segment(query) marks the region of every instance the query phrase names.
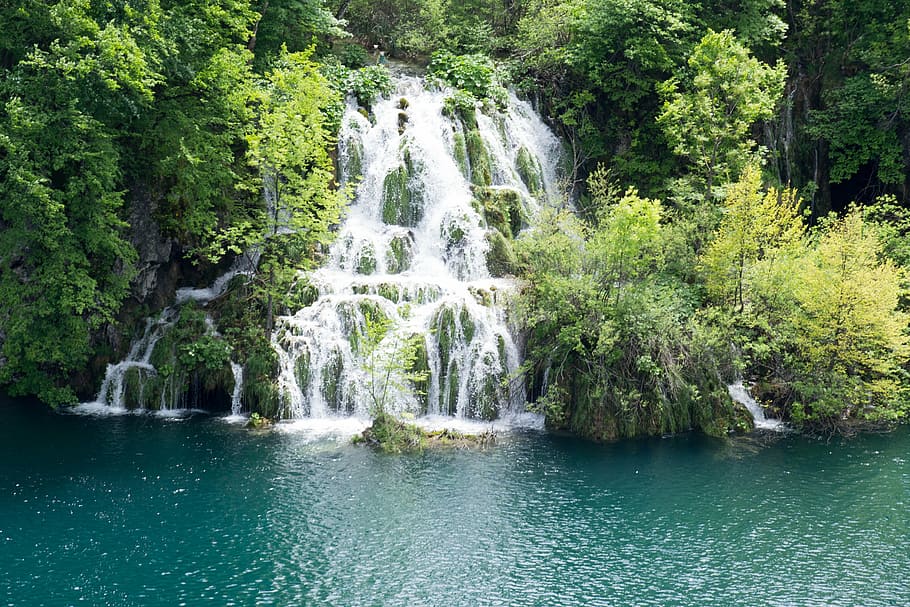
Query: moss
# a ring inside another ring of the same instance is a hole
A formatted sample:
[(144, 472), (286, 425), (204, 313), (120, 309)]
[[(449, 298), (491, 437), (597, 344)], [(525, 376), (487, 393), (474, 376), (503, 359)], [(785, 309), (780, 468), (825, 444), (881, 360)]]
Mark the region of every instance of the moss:
[(409, 153), (405, 150), (405, 160), (398, 167), (387, 174), (383, 183), (382, 212), (383, 221), (388, 225), (417, 226), (422, 216), (423, 207), (422, 198), (419, 192), (412, 191), (409, 186), (410, 176), (416, 168), (410, 157)]
[(487, 239), (490, 245), (487, 254), (487, 266), (492, 276), (499, 277), (515, 273), (518, 265), (518, 260), (510, 241), (502, 235), (499, 231), (494, 229), (487, 234)]
[(526, 223), (520, 193), (512, 188), (491, 188), (474, 186), (473, 190), (478, 206), (484, 217), (488, 226), (497, 229), (505, 236), (509, 238), (514, 238)]
[(243, 369), (244, 380), (242, 394), (242, 400), (244, 404), (250, 411), (268, 418), (273, 418), (279, 415), (280, 396), (277, 382), (278, 370), (278, 357), (265, 335), (261, 332), (257, 332), (246, 348)]
[(362, 442), (387, 453), (419, 452), (425, 449), (427, 445), (427, 433), (417, 426), (400, 421), (390, 414), (382, 412), (375, 417), (371, 426), (362, 432)]
[(256, 412), (253, 412), (250, 416), (249, 420), (246, 425), (247, 428), (254, 429), (266, 429), (272, 425), (272, 421), (268, 418), (263, 416)]
[(410, 193), (407, 186), (408, 176), (406, 165), (402, 164), (387, 174), (383, 183), (382, 216), (384, 222), (388, 224), (404, 224), (406, 209), (410, 207)]
[(460, 119), (466, 130), (477, 130), (478, 126), (476, 116), (476, 110), (475, 106), (459, 105), (456, 111), (457, 117)]
[(410, 267), (413, 246), (411, 238), (405, 235), (395, 235), (389, 243), (389, 248), (387, 252), (386, 259), (388, 273), (393, 274), (401, 273)]
[(407, 98), (403, 97), (401, 97), (398, 102), (397, 106), (400, 110), (404, 110), (408, 109), (409, 105), (409, 102)]
[(357, 273), (365, 275), (373, 274), (377, 268), (376, 252), (372, 244), (366, 243), (360, 250), (358, 255), (356, 269)]
[(465, 136), (466, 149), (471, 171), (471, 182), (476, 185), (481, 186), (490, 186), (492, 183), (492, 162), (488, 151), (484, 143), (480, 132), (476, 130), (468, 130)]
[(470, 167), (468, 157), (465, 135), (461, 131), (456, 131), (453, 136), (454, 157), (459, 169), (464, 177), (469, 180), (471, 179)]
[[(481, 378), (482, 383), (480, 389), (473, 395), (472, 404), (472, 413), (474, 417), (486, 420), (490, 420), (494, 419), (498, 416), (500, 403), (503, 398), (501, 387), (502, 378), (501, 374), (491, 374)], [(484, 355), (484, 361), (486, 365), (490, 366), (495, 362), (492, 354), (488, 353)]]
[(542, 171), (540, 164), (534, 156), (529, 151), (526, 147), (522, 146), (518, 152), (516, 160), (516, 167), (521, 179), (531, 194), (537, 196), (544, 190)]
[(383, 283), (377, 286), (377, 294), (382, 297), (394, 303), (400, 303), (402, 295), (401, 289), (397, 284)]
[(468, 343), (472, 341), (474, 337), (476, 328), (475, 324), (467, 308), (465, 307), (461, 307), (459, 315), (459, 321), (461, 326), (461, 330), (464, 341)]
[(295, 363), (295, 378), (298, 385), (303, 389), (309, 384), (311, 375), (310, 360), (310, 356), (309, 352), (303, 352), (298, 358)]
[(447, 398), (440, 404), (447, 408), (442, 413), (448, 415), (457, 415), (457, 410), (460, 376), (458, 368), (454, 363), (447, 366), (442, 378), (443, 384), (443, 395)]
[(301, 309), (309, 306), (317, 300), (319, 295), (318, 289), (307, 279), (301, 279), (294, 282), (287, 294), (285, 304), (286, 306), (285, 313), (293, 313)]
[(407, 113), (403, 111), (399, 111), (397, 116), (398, 130), (400, 136), (404, 133), (406, 126), (408, 122), (408, 117)]
[(341, 385), (343, 366), (342, 359), (339, 352), (333, 351), (329, 356), (329, 360), (322, 370), (322, 392), (328, 407), (333, 410), (338, 411), (343, 408), (340, 403), (341, 399)]
[(415, 346), (415, 356), (412, 363), (404, 370), (413, 376), (422, 377), (422, 379), (416, 381), (412, 380), (410, 382), (413, 392), (417, 398), (420, 409), (420, 414), (426, 414), (428, 409), (428, 395), (429, 383), (431, 380), (428, 353), (424, 337), (420, 334), (414, 334), (408, 338)]
[(467, 231), (474, 222), (467, 214), (456, 217), (449, 217), (442, 225), (440, 229), (440, 236), (445, 243), (445, 249), (446, 253), (450, 253), (464, 247), (467, 236)]
[(131, 367), (124, 372), (123, 385), (123, 405), (128, 409), (157, 409), (160, 405), (161, 378), (156, 373), (137, 367)]
[(347, 150), (347, 155), (343, 168), (345, 181), (351, 181), (356, 180), (362, 176), (363, 162), (363, 143), (358, 139), (353, 139), (348, 141)]

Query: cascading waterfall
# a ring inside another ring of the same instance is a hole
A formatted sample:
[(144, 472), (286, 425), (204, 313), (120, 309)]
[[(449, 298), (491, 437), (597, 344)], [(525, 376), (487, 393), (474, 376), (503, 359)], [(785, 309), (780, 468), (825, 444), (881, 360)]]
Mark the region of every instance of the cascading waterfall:
[(755, 429), (779, 431), (785, 428), (783, 422), (777, 419), (770, 419), (766, 418), (764, 411), (760, 405), (754, 400), (741, 380), (728, 386), (728, 392), (731, 398), (736, 402), (745, 406), (753, 418)]
[[(284, 416), (295, 418), (341, 415), (368, 416), (377, 388), (392, 391), (387, 408), (396, 413), (492, 419), (520, 412), (525, 400), (523, 383), (513, 380), (522, 357), (502, 305), (513, 291), (512, 280), (490, 274), (498, 240), (513, 235), (535, 215), (541, 205), (558, 201), (555, 161), (560, 155), (560, 144), (527, 103), (511, 97), (507, 111), (487, 113), (479, 108), (470, 113), (471, 120), (457, 119), (445, 107), (446, 92), (427, 90), (419, 78), (400, 78), (396, 95), (376, 103), (369, 118), (351, 102), (346, 111), (338, 144), (341, 181), (356, 185), (356, 194), (324, 267), (303, 277), (318, 293), (312, 304), (291, 315), (278, 317), (272, 342), (280, 361), (279, 385), (286, 401)], [(387, 365), (406, 342), (417, 340), (415, 368), (429, 377), (415, 386), (400, 378), (402, 369)], [(370, 325), (381, 321), (389, 327), (368, 361), (363, 355)]]
[[(278, 380), (285, 418), (367, 417), (378, 391), (393, 413), (489, 420), (508, 418), (524, 410), (524, 385), (515, 375), (521, 361), (521, 347), (510, 327), (504, 308), (515, 287), (498, 257), (511, 255), (511, 239), (546, 205), (560, 201), (555, 160), (562, 154), (559, 142), (528, 104), (512, 96), (505, 111), (446, 110), (446, 92), (427, 90), (420, 78), (402, 77), (395, 97), (378, 101), (369, 115), (351, 101), (345, 113), (339, 140), (339, 172), (342, 182), (357, 190), (324, 267), (299, 278), (315, 296), (311, 304), (291, 315), (278, 317), (271, 341), (281, 365)], [(109, 365), (96, 402), (83, 404), (89, 410), (123, 411), (131, 408), (169, 410), (190, 406), (180, 377), (163, 376), (153, 365), (155, 346), (176, 324), (181, 306), (191, 301), (201, 306), (223, 294), (233, 276), (256, 272), (258, 250), (243, 255), (208, 288), (179, 288), (174, 305), (148, 321), (143, 335), (135, 340), (125, 361)], [(232, 415), (240, 414), (244, 379), (242, 365), (230, 360)], [(413, 346), (416, 357), (411, 370), (394, 365), (405, 342)], [(385, 330), (369, 358), (364, 356), (372, 325)], [(206, 335), (218, 337), (210, 316), (205, 314)], [(407, 381), (404, 371), (420, 372), (417, 383)]]
[[(191, 301), (203, 305), (223, 294), (234, 277), (240, 275), (251, 275), (258, 265), (259, 251), (255, 249), (237, 257), (228, 270), (215, 279), (212, 285), (206, 288), (181, 288), (176, 292), (175, 305), (165, 308), (158, 316), (147, 318), (143, 334), (133, 341), (126, 358), (118, 363), (108, 365), (96, 401), (81, 404), (83, 411), (96, 412), (104, 410), (111, 412), (124, 411), (131, 407), (148, 408), (150, 404), (159, 411), (171, 411), (182, 408), (182, 401), (177, 395), (181, 388), (172, 381), (165, 383), (165, 389), (161, 390), (156, 403), (152, 403), (145, 393), (147, 382), (150, 377), (158, 375), (158, 371), (151, 362), (156, 345), (175, 324), (178, 316), (178, 306)], [(241, 365), (231, 361), (230, 366), (234, 381), (234, 387), (231, 397), (231, 408), (233, 416), (240, 414), (243, 379), (243, 370)], [(135, 382), (138, 392), (131, 403), (127, 403), (126, 390), (130, 382)], [(217, 335), (211, 317), (206, 313), (205, 323), (208, 334)]]
[(124, 360), (115, 364), (109, 364), (96, 401), (87, 405), (100, 405), (110, 407), (116, 410), (121, 410), (125, 409), (124, 395), (127, 373), (131, 371), (140, 374), (157, 372), (150, 362), (151, 356), (156, 344), (175, 321), (175, 314), (173, 308), (165, 308), (157, 318), (147, 318), (143, 334), (131, 344), (130, 351)]

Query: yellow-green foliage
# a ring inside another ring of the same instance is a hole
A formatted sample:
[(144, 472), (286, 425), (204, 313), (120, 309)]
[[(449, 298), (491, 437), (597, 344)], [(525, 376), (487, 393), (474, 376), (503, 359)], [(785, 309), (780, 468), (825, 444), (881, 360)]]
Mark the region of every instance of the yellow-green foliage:
[(796, 375), (794, 384), (802, 400), (794, 408), (794, 417), (812, 420), (843, 415), (874, 419), (896, 419), (907, 413), (899, 378), (910, 353), (907, 337), (908, 315), (898, 309), (902, 272), (889, 260), (881, 260), (882, 248), (875, 231), (863, 221), (860, 210), (853, 209), (845, 218), (827, 220), (814, 249), (807, 253), (800, 265), (799, 279), (800, 287), (795, 292), (796, 308), (788, 318), (796, 348), (791, 357), (791, 364)]
[(772, 188), (763, 193), (759, 168), (753, 164), (745, 169), (739, 181), (728, 186), (724, 202), (724, 215), (720, 225), (700, 261), (709, 295), (716, 303), (742, 312), (749, 298), (748, 293), (758, 261), (764, 261), (763, 268), (766, 273), (777, 257), (792, 251), (799, 244), (804, 233), (804, 226), (798, 211), (796, 192), (790, 189), (780, 190)]

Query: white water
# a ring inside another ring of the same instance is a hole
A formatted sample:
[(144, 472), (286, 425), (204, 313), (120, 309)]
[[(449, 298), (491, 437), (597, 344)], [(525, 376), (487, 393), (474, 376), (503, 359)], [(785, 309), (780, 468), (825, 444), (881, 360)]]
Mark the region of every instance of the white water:
[(128, 356), (121, 362), (114, 364), (108, 364), (103, 382), (98, 395), (94, 402), (83, 403), (82, 407), (86, 412), (102, 408), (109, 409), (113, 412), (126, 411), (124, 400), (125, 378), (127, 372), (131, 369), (137, 369), (144, 373), (155, 374), (156, 370), (149, 362), (153, 351), (156, 344), (170, 327), (174, 324), (176, 317), (173, 308), (165, 308), (157, 318), (146, 318), (146, 325), (142, 336), (132, 342)]
[(231, 412), (232, 416), (239, 416), (242, 409), (241, 399), (242, 395), (244, 378), (242, 365), (232, 361), (231, 360), (230, 365), (234, 379), (234, 386), (231, 399)]
[[(426, 427), (452, 426), (454, 420), (465, 429), (540, 428), (541, 417), (524, 413), (524, 386), (516, 377), (522, 351), (503, 310), (514, 289), (512, 279), (492, 276), (487, 267), (490, 233), (474, 190), (455, 158), (456, 138), (465, 135), (465, 126), (442, 115), (445, 93), (426, 91), (418, 78), (401, 78), (396, 96), (376, 103), (373, 123), (351, 106), (347, 110), (338, 144), (342, 181), (358, 185), (356, 195), (323, 268), (302, 277), (318, 291), (317, 301), (292, 315), (279, 317), (271, 340), (280, 362), (279, 386), (285, 402), (282, 415), (307, 432), (342, 431), (363, 425), (369, 417), (373, 395), (382, 394), (390, 411), (414, 415)], [(556, 164), (561, 145), (527, 103), (511, 97), (508, 111), (489, 114), (477, 110), (477, 129), (490, 158), (492, 181), (487, 191), (519, 196), (523, 221), (532, 219), (542, 205), (559, 203)], [(124, 390), (128, 370), (140, 368), (139, 383), (157, 372), (149, 361), (156, 343), (176, 321), (176, 308), (168, 308), (156, 319), (148, 321), (144, 334), (133, 343), (125, 361), (109, 366), (97, 399), (78, 408), (81, 412), (125, 413)], [(180, 288), (174, 306), (193, 301), (203, 305), (223, 294), (234, 276), (254, 273), (258, 263), (258, 250), (238, 257), (230, 269), (207, 288)], [(394, 366), (387, 376), (387, 362), (395, 360), (404, 341), (421, 340), (428, 377), (425, 394), (415, 390)], [(412, 199), (405, 216), (383, 219), (383, 193), (387, 175), (399, 167), (408, 167), (407, 191)], [(365, 361), (360, 349), (368, 319), (380, 314), (391, 322), (390, 330), (376, 348), (372, 365)], [(231, 361), (234, 378), (230, 420), (242, 420), (243, 366)], [(518, 172), (519, 149), (535, 160), (540, 184), (530, 189)], [(174, 385), (161, 393), (160, 409), (167, 415), (183, 405)], [(401, 97), (407, 98), (405, 129), (400, 130)]]
[[(489, 228), (476, 205), (472, 188), (455, 158), (456, 133), (463, 133), (463, 125), (442, 115), (445, 92), (427, 91), (417, 78), (401, 78), (396, 95), (374, 105), (375, 125), (350, 105), (344, 119), (339, 148), (343, 182), (359, 184), (326, 266), (304, 277), (319, 293), (315, 302), (291, 315), (278, 317), (272, 342), (280, 361), (280, 389), (286, 400), (284, 416), (296, 419), (344, 416), (367, 419), (375, 396), (388, 395), (386, 407), (396, 413), (464, 419), (515, 419), (523, 410), (525, 396), (522, 382), (513, 379), (522, 357), (502, 305), (514, 291), (512, 279), (491, 277), (487, 264)], [(555, 161), (560, 151), (558, 141), (527, 104), (512, 97), (508, 111), (490, 116), (477, 110), (478, 129), (491, 158), (492, 188), (513, 190), (520, 198), (524, 217), (529, 220), (542, 205), (558, 201)], [(423, 395), (401, 377), (400, 364), (387, 365), (409, 338), (421, 340), (430, 379)], [(388, 175), (403, 166), (409, 169), (407, 189), (412, 201), (407, 213), (384, 221), (384, 187)], [(369, 317), (389, 318), (392, 327), (379, 343), (372, 363), (360, 353)], [(539, 164), (544, 190), (532, 193), (519, 176), (516, 159), (522, 146)], [(407, 118), (403, 130), (399, 130), (402, 104)], [(362, 181), (354, 173), (359, 163)]]
[[(77, 412), (102, 415), (128, 412), (124, 399), (127, 373), (133, 368), (140, 371), (139, 384), (143, 388), (145, 377), (158, 373), (150, 361), (156, 344), (176, 322), (179, 305), (192, 301), (204, 305), (225, 292), (232, 278), (239, 275), (252, 275), (258, 263), (259, 251), (255, 250), (237, 257), (228, 270), (217, 278), (209, 288), (182, 288), (177, 290), (174, 306), (165, 308), (158, 316), (146, 319), (146, 326), (143, 335), (133, 341), (126, 358), (118, 363), (108, 365), (98, 395), (94, 401), (82, 403), (73, 409)], [(179, 406), (180, 399), (171, 392), (163, 390), (157, 411), (160, 415), (176, 417), (199, 411), (198, 409), (186, 409)], [(235, 382), (232, 398), (232, 416), (239, 416), (241, 409), (240, 397), (242, 393), (243, 377), (243, 366), (231, 361), (231, 368)], [(211, 317), (206, 315), (205, 322), (210, 334), (217, 334)], [(145, 402), (141, 394), (138, 401)], [(179, 386), (169, 386), (175, 391)]]
[(250, 276), (254, 274), (258, 265), (260, 254), (259, 248), (255, 248), (249, 252), (237, 256), (229, 269), (215, 280), (211, 286), (202, 288), (185, 287), (177, 290), (175, 303), (179, 305), (189, 301), (194, 301), (204, 304), (222, 295), (227, 289), (231, 280), (238, 275)]
[(739, 381), (727, 387), (730, 397), (736, 402), (745, 406), (752, 416), (754, 421), (754, 425), (756, 429), (779, 431), (784, 429), (784, 423), (778, 419), (767, 419), (762, 408), (753, 398), (745, 387), (742, 381)]

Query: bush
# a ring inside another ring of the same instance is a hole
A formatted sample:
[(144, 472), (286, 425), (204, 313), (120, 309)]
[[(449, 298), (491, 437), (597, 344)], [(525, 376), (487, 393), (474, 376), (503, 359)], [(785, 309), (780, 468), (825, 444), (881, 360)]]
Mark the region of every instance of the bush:
[(362, 106), (369, 108), (380, 97), (390, 95), (394, 89), (389, 71), (383, 66), (375, 65), (362, 68), (352, 73), (350, 81), (350, 89), (355, 95)]
[[(507, 94), (505, 90), (498, 80), (495, 67), (490, 58), (480, 54), (464, 55), (456, 55), (448, 51), (439, 51), (434, 53), (428, 68), (428, 73), (431, 81), (439, 85), (446, 85), (468, 94), (478, 101), (491, 101), (501, 106), (506, 102)], [(462, 98), (456, 100), (456, 104), (465, 105), (469, 100)]]

